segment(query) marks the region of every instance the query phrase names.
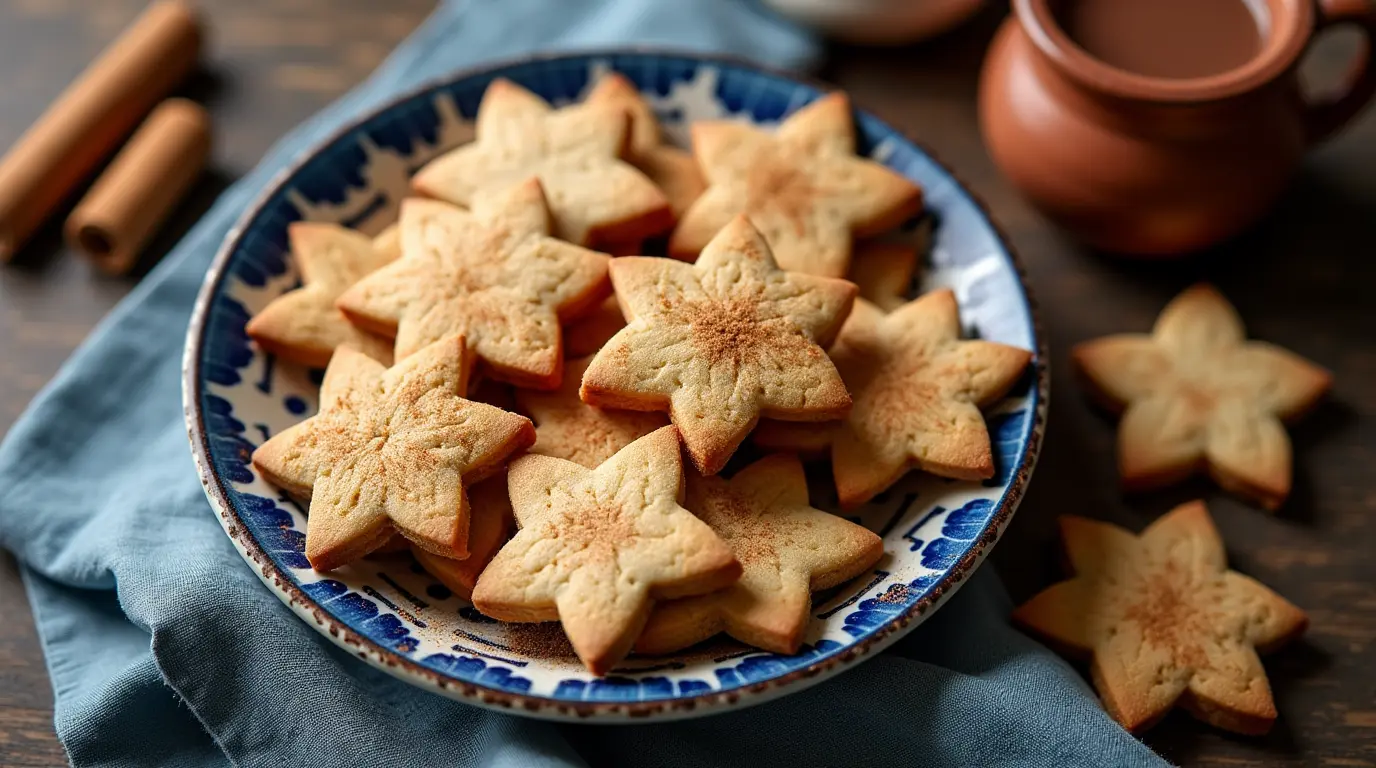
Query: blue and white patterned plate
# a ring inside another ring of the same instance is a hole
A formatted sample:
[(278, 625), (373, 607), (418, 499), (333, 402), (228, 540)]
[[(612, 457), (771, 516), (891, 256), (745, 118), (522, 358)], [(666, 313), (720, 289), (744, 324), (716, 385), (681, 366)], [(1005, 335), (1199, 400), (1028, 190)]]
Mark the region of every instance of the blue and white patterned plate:
[[(856, 116), (864, 152), (920, 183), (937, 224), (921, 287), (953, 286), (969, 333), (1039, 352), (1034, 372), (988, 417), (998, 473), (985, 483), (961, 483), (912, 474), (853, 517), (884, 536), (886, 555), (870, 573), (818, 597), (800, 654), (784, 657), (721, 640), (663, 659), (631, 657), (606, 679), (585, 673), (554, 625), (505, 625), (483, 617), (403, 556), (365, 561), (326, 575), (311, 570), (304, 556), (304, 511), (255, 474), (248, 460), (257, 443), (314, 412), (319, 374), (280, 363), (251, 344), (244, 331), (245, 320), (298, 281), (287, 249), (287, 224), (299, 220), (327, 220), (374, 232), (393, 219), (411, 172), (464, 137), (486, 86), (496, 76), (508, 77), (558, 104), (578, 100), (607, 69), (622, 72), (641, 87), (674, 139), (682, 142), (692, 119), (727, 118), (768, 125), (820, 95), (820, 87), (732, 60), (642, 51), (621, 51), (528, 59), (459, 74), (421, 88), (362, 118), (308, 152), (245, 214), (218, 254), (198, 302), (187, 341), (184, 392), (191, 443), (209, 498), (234, 544), (267, 585), (303, 619), (361, 659), (423, 688), (470, 702), (543, 718), (682, 718), (765, 701), (827, 678), (893, 642), (935, 610), (981, 562), (1008, 523), (1030, 477), (1043, 433), (1047, 399), (1045, 356), (1018, 263), (975, 199), (928, 154), (868, 113)], [(812, 491), (815, 506), (836, 508), (824, 471)]]

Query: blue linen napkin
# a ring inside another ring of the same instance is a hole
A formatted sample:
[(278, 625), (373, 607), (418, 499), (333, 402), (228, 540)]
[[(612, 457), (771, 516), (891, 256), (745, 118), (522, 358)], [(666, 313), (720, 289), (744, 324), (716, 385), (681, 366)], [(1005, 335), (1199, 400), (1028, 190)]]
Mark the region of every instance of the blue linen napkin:
[(351, 658), (292, 615), (241, 561), (209, 509), (190, 459), (180, 406), (180, 352), (194, 297), (213, 253), (248, 202), (278, 169), (312, 140), (398, 90), (460, 66), (521, 52), (625, 43), (658, 43), (740, 54), (778, 66), (805, 66), (819, 54), (808, 35), (738, 0), (469, 0), (443, 5), (368, 81), (284, 138), (254, 171), (230, 189), (166, 260), (103, 322), (16, 425), (0, 450), (0, 544), (19, 557), (55, 690), (57, 733), (77, 766), (394, 766), (735, 765), (772, 766), (910, 764), (992, 766), (1159, 765), (1159, 759), (1107, 719), (1075, 671), (1006, 623), (1010, 606), (991, 569), (983, 569), (941, 613), (886, 653), (812, 689), (748, 710), (683, 723), (616, 727), (547, 724), (496, 714), (419, 691)]

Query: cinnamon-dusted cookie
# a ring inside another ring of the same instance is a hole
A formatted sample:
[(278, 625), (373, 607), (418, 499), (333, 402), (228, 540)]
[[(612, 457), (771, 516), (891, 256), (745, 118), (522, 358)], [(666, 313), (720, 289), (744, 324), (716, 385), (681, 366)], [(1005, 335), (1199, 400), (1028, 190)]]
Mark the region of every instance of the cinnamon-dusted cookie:
[(1268, 509), (1278, 508), (1288, 496), (1292, 480), (1291, 445), (1281, 421), (1297, 418), (1314, 406), (1331, 386), (1331, 374), (1296, 355), (1266, 342), (1246, 341), (1242, 322), (1228, 301), (1209, 285), (1197, 285), (1178, 296), (1162, 311), (1151, 334), (1121, 334), (1083, 343), (1074, 348), (1072, 358), (1099, 400), (1123, 414), (1118, 437), (1118, 463), (1123, 485), (1130, 490), (1167, 485), (1204, 469), (1225, 489), (1252, 499)]
[(1134, 734), (1143, 732), (1178, 704), (1197, 718), (1224, 729), (1245, 734), (1266, 734), (1277, 716), (1258, 652), (1269, 652), (1301, 634), (1308, 623), (1303, 612), (1258, 582), (1226, 568), (1224, 546), (1202, 502), (1184, 504), (1151, 524), (1140, 536), (1110, 524), (1072, 516), (1061, 517), (1061, 532), (1073, 578), (1049, 587), (1013, 612), (1013, 621), (1064, 651), (1091, 658), (1091, 678), (1109, 714)]
[(523, 417), (463, 399), (469, 366), (464, 338), (455, 335), (425, 348), (389, 369), (347, 346), (338, 349), (325, 372), (318, 414), (279, 433), (253, 451), (252, 464), (270, 482), (299, 497), (310, 497), (305, 554), (315, 569), (329, 572), (383, 546), (396, 530), (427, 551), (454, 558), (467, 557), (468, 519), (465, 486), (495, 472), (509, 455), (530, 446), (536, 438), (532, 424)]
[(802, 463), (794, 456), (770, 455), (741, 470), (730, 481), (688, 473), (686, 507), (704, 521), (728, 544), (743, 567), (740, 581), (718, 592), (657, 604), (635, 646), (637, 653), (660, 654), (681, 650), (723, 631), (740, 641), (780, 654), (796, 654), (811, 612), (811, 592), (842, 584), (870, 569), (883, 556), (883, 542), (875, 533), (843, 518), (811, 507)]
[(735, 582), (742, 568), (724, 542), (703, 522), (679, 505), (683, 484), (678, 433), (667, 426), (630, 444), (594, 470), (549, 456), (528, 455), (514, 461), (509, 468), (509, 493), (520, 530), (484, 570), (473, 592), (473, 602), (481, 612), (496, 619), (517, 622), (560, 621), (580, 660), (595, 674), (604, 674), (626, 655), (643, 626), (654, 601), (707, 593)]
[(530, 179), (493, 198), (481, 200), (472, 213), (434, 200), (408, 199), (401, 206), (402, 257), (353, 286), (337, 299), (337, 306), (355, 323), (375, 332), (396, 336), (396, 356), (401, 360), (423, 346), (455, 332), (464, 334), (492, 377), (523, 386), (550, 389), (560, 384), (563, 358), (560, 321), (579, 316), (603, 300), (608, 293), (607, 256), (550, 237), (548, 211), (539, 181)]
[(288, 236), (293, 257), (303, 285), (274, 299), (247, 323), (246, 332), (265, 351), (310, 367), (325, 368), (337, 346), (347, 344), (387, 365), (392, 363), (392, 345), (389, 339), (361, 330), (350, 323), (335, 306), (335, 300), (358, 280), (393, 261), (394, 257), (386, 248), (379, 249), (375, 241), (362, 234), (335, 224), (315, 222), (296, 222), (288, 225)]
[(922, 209), (922, 192), (916, 184), (880, 164), (856, 156), (856, 141), (849, 98), (840, 91), (823, 97), (788, 117), (773, 134), (735, 121), (700, 121), (691, 126), (693, 150), (709, 186), (684, 214), (670, 239), (670, 256), (692, 260), (733, 216), (747, 214), (769, 243), (779, 264), (787, 270), (834, 277), (846, 275), (850, 263), (853, 237), (877, 234), (897, 226)]
[(584, 358), (567, 362), (564, 381), (559, 389), (552, 392), (517, 390), (514, 398), (520, 410), (531, 417), (536, 426), (537, 439), (530, 452), (568, 460), (593, 469), (634, 441), (667, 425), (667, 416), (657, 412), (606, 410), (582, 402), (579, 395), (581, 380), (591, 358)]
[(980, 409), (995, 403), (1017, 382), (1031, 359), (1030, 351), (983, 340), (962, 340), (956, 298), (948, 288), (923, 295), (887, 316), (868, 302), (858, 300), (831, 353), (856, 403), (836, 434), (832, 446), (833, 470), (841, 506), (852, 509), (884, 491), (912, 467), (945, 477), (970, 480), (990, 478), (994, 472), (990, 440)]
[(552, 235), (579, 245), (633, 242), (665, 232), (672, 226), (673, 215), (666, 197), (648, 177), (621, 158), (627, 156), (630, 140), (630, 116), (621, 105), (587, 102), (555, 110), (540, 97), (506, 79), (498, 78), (489, 85), (477, 112), (475, 141), (449, 152), (425, 165), (412, 179), (412, 187), (421, 194), (470, 207), (474, 201), (536, 175), (548, 192), (554, 224)]
[(563, 331), (565, 354), (567, 358), (584, 357), (594, 354), (622, 328), (627, 324), (615, 296), (610, 296), (604, 302), (582, 317), (565, 326)]
[(635, 85), (620, 73), (611, 72), (601, 78), (587, 98), (588, 103), (602, 103), (621, 107), (630, 115), (631, 123), (628, 159), (657, 185), (665, 194), (675, 218), (681, 216), (705, 188), (705, 182), (694, 158), (689, 152), (665, 142), (659, 121)]
[(435, 578), (464, 600), (471, 600), (472, 591), (482, 571), (509, 538), (514, 528), (514, 519), (508, 495), (506, 473), (502, 472), (472, 486), (467, 495), (469, 514), (468, 556), (462, 560), (438, 556), (412, 544), (411, 550), (418, 563)]
[(819, 421), (841, 417), (850, 409), (850, 397), (823, 347), (831, 341), (849, 311), (856, 289), (850, 282), (782, 271), (775, 263), (766, 242), (743, 215), (727, 225), (692, 265), (665, 258), (627, 257), (614, 260), (610, 268), (616, 294), (629, 323), (598, 352), (584, 375), (581, 393), (584, 402), (602, 407), (638, 410), (668, 410), (700, 472), (710, 475), (719, 471), (762, 415), (782, 420)]

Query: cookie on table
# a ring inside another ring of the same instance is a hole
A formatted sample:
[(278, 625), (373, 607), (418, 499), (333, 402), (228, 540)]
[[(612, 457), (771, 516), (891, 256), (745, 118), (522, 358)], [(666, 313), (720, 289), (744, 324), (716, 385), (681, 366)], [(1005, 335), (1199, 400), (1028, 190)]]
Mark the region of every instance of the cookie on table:
[(536, 94), (500, 77), (488, 85), (476, 117), (476, 140), (443, 155), (424, 166), (412, 179), (412, 188), (420, 194), (465, 206), (533, 176), (538, 177), (549, 195), (555, 237), (580, 245), (635, 242), (668, 231), (674, 218), (668, 201), (654, 182), (625, 160), (631, 144), (631, 117), (620, 104), (586, 102), (555, 110)]
[(1118, 464), (1123, 486), (1133, 491), (1170, 484), (1204, 470), (1223, 488), (1258, 502), (1266, 509), (1277, 509), (1288, 496), (1292, 482), (1292, 449), (1282, 421), (1301, 417), (1323, 397), (1331, 385), (1331, 374), (1295, 354), (1265, 342), (1246, 340), (1242, 321), (1226, 299), (1209, 285), (1197, 285), (1182, 293), (1163, 310), (1150, 334), (1120, 334), (1076, 345), (1071, 357), (1093, 393), (1104, 405), (1123, 413), (1118, 435)]
[(704, 523), (680, 505), (683, 483), (678, 433), (673, 427), (664, 427), (630, 444), (594, 470), (554, 457), (530, 454), (513, 461), (509, 468), (509, 492), (519, 530), (482, 573), (473, 592), (473, 604), (484, 614), (503, 621), (524, 622), (560, 621), (577, 655), (593, 674), (604, 675), (629, 652), (655, 601), (701, 594), (726, 587), (739, 577), (742, 569), (729, 547)]
[(251, 463), (267, 480), (291, 494), (310, 499), (305, 548), (307, 558), (317, 571), (331, 571), (384, 546), (396, 531), (420, 547), (441, 556), (464, 559), (468, 554), (469, 518), (464, 488), (499, 470), (507, 457), (532, 445), (536, 436), (529, 419), (464, 399), (470, 363), (464, 338), (453, 336), (426, 347), (390, 368), (347, 346), (338, 349), (325, 372), (318, 413), (274, 436), (254, 451)]
[(622, 328), (627, 324), (615, 296), (609, 296), (604, 302), (585, 315), (565, 326), (563, 332), (565, 355), (569, 358), (584, 357), (594, 354)]
[(665, 142), (659, 121), (637, 87), (623, 75), (613, 72), (602, 76), (587, 98), (588, 103), (601, 103), (622, 107), (630, 116), (631, 124), (628, 159), (661, 189), (668, 201), (675, 218), (681, 216), (703, 191), (705, 183), (696, 161), (690, 153)]
[(565, 379), (560, 388), (552, 392), (521, 390), (515, 391), (515, 401), (520, 410), (535, 422), (537, 439), (530, 452), (568, 460), (589, 468), (595, 468), (635, 440), (668, 425), (668, 417), (658, 412), (606, 410), (581, 402), (579, 391), (583, 374), (591, 359), (569, 360), (565, 370)]
[(588, 312), (606, 297), (610, 288), (607, 275), (608, 256), (549, 237), (549, 212), (539, 180), (529, 179), (493, 197), (479, 200), (471, 212), (443, 202), (416, 198), (402, 201), (401, 214), (402, 257), (354, 285), (339, 297), (336, 305), (356, 324), (371, 331), (396, 337), (395, 350), (398, 360), (450, 333), (463, 333), (482, 362), (486, 375), (521, 386), (552, 389), (561, 381), (563, 361), (561, 323)]
[(780, 266), (787, 270), (832, 277), (847, 275), (854, 238), (877, 234), (898, 226), (922, 209), (922, 192), (916, 184), (880, 164), (857, 156), (855, 131), (848, 96), (838, 92), (823, 97), (792, 114), (772, 133), (736, 121), (699, 121), (691, 126), (693, 151), (709, 187), (682, 216), (670, 239), (669, 255), (691, 261), (734, 216), (746, 214), (769, 243)]
[(688, 473), (685, 506), (711, 527), (729, 546), (743, 567), (738, 582), (718, 592), (657, 604), (635, 645), (636, 653), (661, 654), (678, 651), (724, 631), (737, 640), (772, 652), (791, 655), (797, 652), (811, 614), (811, 593), (839, 585), (869, 570), (883, 555), (883, 541), (873, 532), (844, 518), (810, 507), (804, 467), (796, 456), (770, 455), (746, 467), (729, 480)]
[(431, 575), (464, 600), (471, 600), (472, 591), (481, 572), (510, 537), (514, 527), (514, 519), (508, 495), (506, 474), (502, 472), (474, 485), (468, 492), (469, 515), (468, 556), (462, 560), (438, 556), (412, 544), (411, 550), (418, 563)]
[(768, 245), (746, 218), (740, 215), (721, 230), (694, 265), (666, 258), (630, 257), (615, 259), (609, 267), (616, 295), (629, 322), (596, 355), (584, 374), (580, 397), (589, 404), (607, 408), (668, 411), (700, 473), (709, 475), (718, 473), (762, 415), (781, 420), (826, 421), (846, 415), (852, 400), (824, 348), (835, 336), (850, 309), (856, 290), (848, 281), (783, 271), (774, 262)]
[(1273, 650), (1302, 634), (1308, 621), (1303, 612), (1258, 582), (1226, 568), (1224, 546), (1203, 502), (1184, 504), (1151, 524), (1140, 536), (1110, 524), (1073, 516), (1061, 517), (1060, 530), (1073, 578), (1048, 588), (1014, 611), (1013, 621), (1068, 654), (1091, 658), (1091, 678), (1109, 714), (1134, 734), (1146, 730), (1177, 704), (1199, 719), (1223, 729), (1245, 734), (1267, 733), (1277, 717), (1266, 675), (1257, 654)]
[(869, 302), (857, 301), (830, 354), (853, 396), (855, 405), (835, 434), (831, 454), (839, 500), (843, 508), (854, 508), (879, 494), (912, 468), (947, 477), (966, 480), (988, 479), (995, 474), (990, 439), (981, 411), (1001, 399), (1021, 377), (1031, 359), (1030, 351), (984, 340), (962, 340), (957, 303), (953, 292), (944, 288), (927, 294), (886, 315)]
[(336, 224), (313, 222), (294, 222), (288, 226), (288, 237), (294, 261), (303, 285), (276, 298), (248, 321), (245, 331), (264, 351), (309, 367), (325, 368), (337, 347), (347, 344), (389, 366), (392, 362), (392, 344), (388, 338), (361, 330), (350, 323), (335, 305), (335, 299), (360, 279), (393, 261), (395, 257), (384, 242), (382, 248), (371, 238)]

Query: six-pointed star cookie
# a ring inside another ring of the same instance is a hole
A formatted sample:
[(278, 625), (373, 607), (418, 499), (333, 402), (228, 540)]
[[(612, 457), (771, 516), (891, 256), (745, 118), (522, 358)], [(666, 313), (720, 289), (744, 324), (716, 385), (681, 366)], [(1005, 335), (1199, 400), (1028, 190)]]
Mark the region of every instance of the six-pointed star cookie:
[(697, 643), (723, 631), (740, 641), (780, 654), (796, 654), (811, 612), (811, 592), (836, 586), (870, 569), (883, 554), (882, 539), (866, 528), (810, 506), (804, 470), (798, 457), (772, 454), (743, 469), (729, 481), (688, 473), (686, 507), (710, 526), (730, 547), (743, 566), (740, 581), (722, 591), (658, 604), (634, 647), (638, 653), (658, 654), (669, 653)]
[(253, 465), (266, 479), (294, 495), (310, 498), (305, 554), (315, 569), (329, 572), (383, 546), (395, 531), (435, 554), (459, 558), (467, 556), (468, 516), (464, 486), (496, 470), (508, 455), (532, 445), (536, 435), (528, 419), (461, 398), (467, 387), (467, 351), (463, 337), (454, 336), (427, 347), (389, 369), (346, 346), (337, 350), (325, 373), (318, 414), (275, 435), (252, 453)]
[(683, 484), (678, 433), (667, 426), (630, 444), (594, 470), (551, 456), (528, 455), (513, 462), (509, 469), (509, 492), (520, 530), (484, 570), (473, 592), (473, 604), (485, 614), (501, 620), (523, 622), (559, 620), (578, 656), (594, 674), (604, 674), (626, 655), (643, 626), (654, 601), (704, 593), (727, 586), (738, 578), (742, 568), (724, 542), (703, 522), (679, 505)]
[(843, 93), (833, 93), (808, 105), (785, 120), (773, 135), (749, 125), (730, 121), (701, 121), (691, 125), (693, 149), (709, 186), (682, 217), (670, 240), (670, 255), (691, 260), (732, 217), (745, 213), (766, 237), (779, 264), (788, 270), (835, 277), (845, 276), (850, 261), (853, 237), (877, 234), (898, 225), (922, 209), (922, 191), (908, 179), (879, 164), (856, 156), (855, 135), (849, 100)]
[(464, 600), (471, 600), (473, 587), (482, 571), (509, 538), (514, 527), (514, 518), (508, 495), (506, 474), (502, 472), (470, 487), (467, 496), (469, 513), (468, 556), (463, 559), (453, 559), (436, 555), (412, 544), (410, 548), (417, 562), (430, 574)]
[(412, 179), (412, 187), (421, 194), (469, 207), (475, 200), (537, 175), (547, 190), (554, 222), (554, 236), (581, 245), (630, 242), (662, 233), (672, 226), (673, 215), (665, 195), (643, 173), (622, 159), (629, 149), (630, 116), (621, 105), (588, 102), (554, 110), (536, 94), (500, 77), (489, 85), (478, 110), (475, 141), (451, 151), (426, 165)]
[(1225, 489), (1256, 500), (1266, 509), (1277, 509), (1289, 494), (1292, 477), (1291, 446), (1281, 420), (1297, 418), (1318, 402), (1327, 391), (1332, 381), (1328, 372), (1285, 350), (1263, 342), (1246, 341), (1242, 322), (1230, 304), (1213, 288), (1203, 284), (1185, 291), (1163, 310), (1151, 335), (1127, 334), (1106, 337), (1076, 346), (1072, 357), (1100, 400), (1115, 410), (1124, 411), (1118, 436), (1118, 464), (1124, 486), (1133, 490), (1169, 484), (1205, 468)]
[(631, 116), (629, 160), (659, 186), (668, 200), (675, 218), (681, 216), (703, 191), (705, 184), (695, 159), (687, 151), (665, 143), (660, 124), (650, 107), (634, 84), (622, 75), (612, 72), (601, 78), (586, 100), (590, 103), (603, 103), (621, 107)]
[(832, 447), (833, 470), (841, 506), (851, 509), (880, 493), (913, 467), (946, 477), (971, 480), (991, 478), (994, 471), (990, 440), (980, 409), (1000, 399), (1018, 380), (1031, 358), (1031, 352), (1002, 344), (978, 340), (961, 340), (957, 303), (952, 291), (945, 288), (925, 295), (886, 316), (869, 302), (858, 301), (830, 352), (856, 403), (834, 436)]
[(610, 257), (548, 237), (548, 213), (539, 181), (531, 179), (483, 202), (471, 213), (442, 202), (418, 199), (404, 200), (401, 211), (402, 257), (348, 289), (336, 302), (352, 321), (374, 331), (396, 336), (396, 357), (402, 359), (421, 347), (455, 332), (464, 334), (493, 377), (519, 385), (548, 389), (559, 386), (563, 361), (560, 321), (593, 309), (608, 293), (607, 266)]
[(334, 300), (357, 281), (394, 260), (381, 235), (377, 241), (335, 224), (298, 221), (288, 226), (288, 234), (293, 258), (304, 286), (275, 298), (248, 322), (245, 330), (263, 350), (310, 367), (325, 368), (337, 346), (348, 344), (388, 366), (392, 361), (392, 345), (389, 339), (358, 329), (336, 308)]
[(699, 470), (707, 475), (718, 473), (762, 415), (785, 420), (818, 421), (843, 417), (850, 408), (850, 396), (823, 348), (833, 338), (850, 309), (856, 289), (847, 281), (787, 272), (777, 267), (766, 242), (742, 215), (726, 225), (694, 265), (664, 258), (628, 257), (616, 259), (610, 267), (616, 294), (629, 323), (597, 353), (583, 377), (582, 400), (601, 407), (637, 410), (668, 410)]
[(1071, 516), (1061, 518), (1061, 532), (1074, 578), (1049, 587), (1013, 612), (1014, 621), (1067, 652), (1092, 657), (1091, 676), (1108, 712), (1129, 731), (1142, 732), (1178, 703), (1196, 717), (1221, 728), (1251, 735), (1268, 732), (1276, 716), (1269, 685), (1257, 653), (1271, 650), (1304, 632), (1307, 617), (1297, 608), (1253, 579), (1226, 569), (1224, 546), (1202, 502), (1182, 505), (1156, 521), (1138, 537), (1114, 525)]
[(518, 390), (514, 396), (519, 409), (530, 416), (536, 425), (537, 440), (530, 452), (572, 461), (588, 468), (596, 467), (633, 441), (667, 425), (669, 420), (661, 413), (620, 410), (605, 410), (582, 402), (579, 395), (581, 380), (591, 358), (568, 361), (562, 386), (553, 392)]

